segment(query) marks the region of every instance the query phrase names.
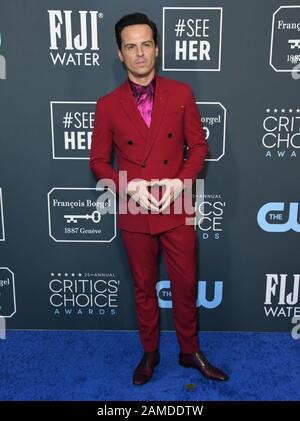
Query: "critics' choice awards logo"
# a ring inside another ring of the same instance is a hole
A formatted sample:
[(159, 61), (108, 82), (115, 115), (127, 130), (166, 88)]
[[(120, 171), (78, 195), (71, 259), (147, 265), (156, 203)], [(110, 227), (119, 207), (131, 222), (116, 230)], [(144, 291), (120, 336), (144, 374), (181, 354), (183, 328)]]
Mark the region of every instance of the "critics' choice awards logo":
[(163, 28), (162, 32), (163, 36), (162, 49), (163, 71), (220, 71), (221, 67), (221, 48), (222, 26), (222, 8), (218, 7), (163, 7)]
[(95, 106), (95, 102), (80, 102), (58, 101), (50, 101), (50, 107), (51, 123), (52, 151), (53, 159), (89, 159), (89, 153), (91, 146), (92, 133), (94, 126)]
[(300, 274), (295, 274), (291, 275), (285, 274), (266, 274), (266, 286), (264, 306), (265, 315), (269, 318), (291, 318), (300, 316), (299, 296)]
[(261, 143), (264, 150), (265, 157), (270, 158), (295, 158), (300, 147), (300, 108), (293, 108), (290, 107), (286, 108), (268, 108), (266, 109), (264, 118), (262, 123), (263, 131)]
[(52, 239), (57, 242), (111, 242), (116, 236), (116, 198), (115, 193), (108, 189), (102, 188), (97, 189), (89, 188), (68, 188), (54, 187), (48, 194), (48, 212), (49, 234)]
[(270, 54), (270, 66), (277, 72), (292, 72), (294, 67), (300, 62), (300, 6), (281, 6), (273, 14)]
[(97, 273), (93, 272), (79, 273), (51, 273), (51, 278), (49, 284), (49, 301), (51, 310), (54, 315), (73, 316), (116, 316), (118, 309), (119, 291), (120, 281), (116, 277), (114, 273)]
[(0, 241), (5, 241), (4, 221), (3, 207), (2, 194), (2, 188), (0, 188)]
[[(199, 307), (203, 307), (207, 309), (212, 309), (216, 308), (221, 304), (223, 296), (223, 282), (219, 281), (209, 282), (200, 280), (198, 283), (198, 294), (196, 306)], [(162, 308), (172, 308), (172, 297), (169, 280), (160, 280), (156, 285), (159, 307)], [(207, 299), (209, 295), (210, 299)]]
[(285, 202), (271, 202), (263, 205), (259, 210), (257, 216), (257, 220), (259, 227), (263, 230), (267, 232), (278, 233), (284, 233), (289, 231), (300, 232), (300, 225), (298, 221), (299, 209), (299, 203), (297, 202), (283, 203)]
[(197, 226), (201, 233), (201, 238), (205, 239), (219, 240), (223, 233), (224, 217), (224, 213), (226, 206), (226, 202), (223, 198), (221, 194), (203, 194), (201, 193), (196, 195), (195, 207), (196, 211), (196, 222)]
[(99, 43), (99, 23), (103, 17), (103, 12), (93, 11), (52, 10), (48, 10), (50, 38), (50, 57), (54, 66), (100, 66)]
[(15, 287), (14, 274), (9, 268), (5, 267), (0, 267), (0, 317), (11, 318), (16, 312), (16, 304)]

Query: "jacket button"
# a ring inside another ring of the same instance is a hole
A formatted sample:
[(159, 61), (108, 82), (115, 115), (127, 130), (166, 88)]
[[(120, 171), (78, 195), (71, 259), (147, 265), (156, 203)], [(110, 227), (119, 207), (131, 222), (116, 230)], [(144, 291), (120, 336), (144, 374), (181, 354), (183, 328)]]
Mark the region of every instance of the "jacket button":
[(167, 137), (168, 135), (168, 138), (172, 138), (172, 133), (168, 133)]
[(167, 165), (165, 164), (168, 164), (168, 160), (164, 160), (163, 163), (163, 164)]
[(141, 167), (144, 168), (146, 167), (144, 166), (146, 166), (144, 162), (142, 164), (141, 162)]
[(128, 140), (128, 144), (131, 145), (133, 144), (133, 141), (132, 140)]

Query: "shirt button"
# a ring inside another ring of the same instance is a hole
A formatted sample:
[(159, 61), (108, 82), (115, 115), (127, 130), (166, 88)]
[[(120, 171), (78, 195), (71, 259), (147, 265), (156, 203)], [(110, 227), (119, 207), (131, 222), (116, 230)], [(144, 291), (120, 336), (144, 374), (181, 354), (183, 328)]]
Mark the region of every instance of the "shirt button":
[(164, 160), (163, 163), (163, 164), (167, 165), (165, 164), (168, 164), (168, 160)]
[(131, 145), (133, 144), (133, 141), (132, 140), (128, 140), (128, 144)]
[(167, 137), (168, 135), (168, 138), (172, 138), (172, 133), (168, 133)]
[(141, 167), (144, 168), (146, 167), (144, 166), (146, 166), (144, 162), (142, 164), (141, 162)]

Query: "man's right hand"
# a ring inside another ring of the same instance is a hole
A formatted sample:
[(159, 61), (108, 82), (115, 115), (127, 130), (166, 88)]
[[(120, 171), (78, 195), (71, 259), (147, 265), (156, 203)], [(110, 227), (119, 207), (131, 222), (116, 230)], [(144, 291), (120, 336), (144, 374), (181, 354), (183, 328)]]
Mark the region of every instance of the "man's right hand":
[(126, 193), (135, 201), (141, 205), (144, 209), (154, 211), (152, 212), (159, 213), (159, 202), (149, 193), (148, 188), (150, 186), (154, 183), (141, 179), (134, 179), (129, 182), (126, 189)]

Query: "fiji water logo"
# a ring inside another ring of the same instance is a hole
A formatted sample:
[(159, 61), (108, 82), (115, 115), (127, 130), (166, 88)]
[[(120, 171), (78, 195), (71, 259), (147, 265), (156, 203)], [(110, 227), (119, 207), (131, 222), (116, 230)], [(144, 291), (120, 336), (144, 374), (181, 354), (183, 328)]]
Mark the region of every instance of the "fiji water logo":
[(99, 27), (99, 23), (103, 18), (103, 13), (98, 11), (82, 10), (78, 11), (68, 10), (48, 10), (50, 39), (50, 55), (52, 62), (55, 66), (100, 66)]

